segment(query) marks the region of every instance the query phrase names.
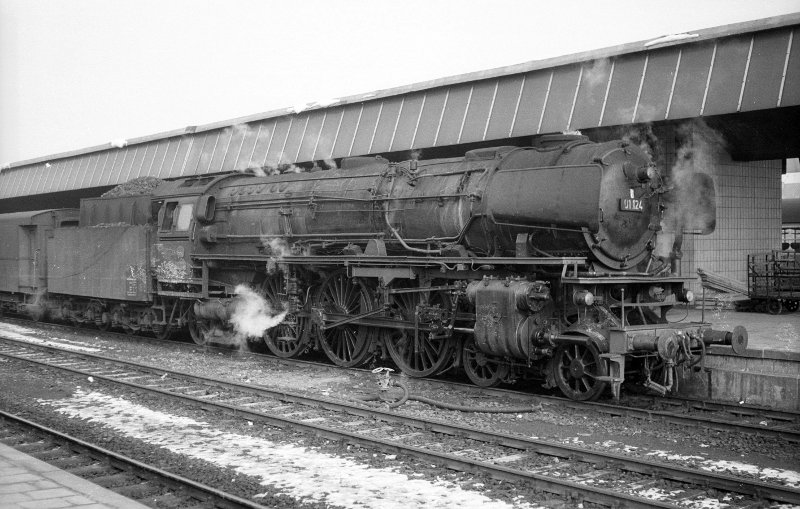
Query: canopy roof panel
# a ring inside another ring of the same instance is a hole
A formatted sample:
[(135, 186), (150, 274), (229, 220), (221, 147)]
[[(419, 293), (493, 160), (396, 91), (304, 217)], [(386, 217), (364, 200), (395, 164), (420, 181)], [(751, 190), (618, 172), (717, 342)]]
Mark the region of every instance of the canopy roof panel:
[(800, 104), (800, 13), (706, 30), (460, 76), (346, 98), (331, 105), (310, 105), (305, 111), (282, 110), (130, 140), (125, 147), (100, 146), (12, 164), (0, 173), (0, 199), (114, 185), (145, 175), (164, 179), (363, 155), (406, 151), (489, 141), (556, 132), (791, 108)]

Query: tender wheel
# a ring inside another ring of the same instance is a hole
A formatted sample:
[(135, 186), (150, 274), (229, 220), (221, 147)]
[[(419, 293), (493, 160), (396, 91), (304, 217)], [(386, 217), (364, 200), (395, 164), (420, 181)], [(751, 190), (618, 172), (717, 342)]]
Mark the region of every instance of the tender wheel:
[(121, 327), (124, 332), (130, 335), (135, 335), (138, 331), (138, 326), (135, 330), (131, 323), (132, 315), (126, 309), (121, 306), (115, 306), (112, 310), (113, 322), (117, 324)]
[(784, 302), (784, 308), (789, 312), (793, 312), (797, 311), (800, 307), (800, 303), (796, 300), (788, 300)]
[(509, 372), (509, 368), (507, 364), (503, 363), (499, 360), (487, 355), (478, 349), (473, 339), (469, 339), (464, 345), (462, 353), (463, 366), (469, 379), (476, 385), (483, 387), (493, 387), (499, 385), (507, 376)]
[(94, 310), (95, 316), (95, 324), (98, 329), (104, 332), (109, 331), (112, 327), (112, 315), (107, 310), (100, 306), (96, 306)]
[[(427, 333), (421, 332), (415, 343), (414, 329), (382, 329), (382, 335), (389, 355), (401, 371), (411, 377), (424, 377), (433, 375), (443, 370), (451, 359), (453, 354), (452, 341), (448, 339), (430, 339)], [(394, 319), (413, 323), (417, 305), (420, 299), (418, 293), (392, 294), (392, 303), (391, 314)]]
[[(317, 328), (317, 335), (321, 348), (332, 362), (343, 367), (354, 367), (364, 362), (369, 352), (370, 346), (376, 335), (377, 330), (370, 327), (351, 324), (347, 324), (323, 331)], [(321, 308), (327, 313), (354, 315), (362, 314), (372, 309), (372, 301), (369, 290), (361, 281), (348, 278), (344, 271), (337, 271), (330, 276), (322, 283), (315, 300), (316, 306)]]
[(81, 325), (79, 321), (74, 315), (73, 309), (71, 303), (66, 302), (61, 306), (60, 315), (60, 319), (69, 322), (72, 326), (77, 327)]
[[(306, 349), (309, 343), (309, 336), (307, 332), (309, 321), (307, 317), (294, 314), (287, 314), (283, 321), (277, 326), (265, 331), (263, 338), (266, 345), (272, 354), (282, 358), (292, 358), (301, 355)], [(279, 293), (282, 283), (282, 276), (274, 276), (267, 279), (262, 287), (266, 299), (275, 313), (284, 310), (284, 303), (280, 300)]]
[(777, 315), (781, 313), (783, 309), (783, 306), (780, 300), (775, 299), (767, 301), (767, 312), (773, 315)]
[(600, 376), (608, 376), (607, 367), (600, 357), (599, 351), (593, 344), (570, 344), (557, 347), (555, 351), (551, 366), (556, 383), (564, 395), (574, 400), (596, 400), (608, 386), (607, 382), (596, 380)]
[(211, 327), (207, 320), (201, 319), (195, 315), (193, 306), (190, 305), (188, 313), (188, 327), (191, 338), (198, 345), (204, 345), (208, 344), (208, 340)]

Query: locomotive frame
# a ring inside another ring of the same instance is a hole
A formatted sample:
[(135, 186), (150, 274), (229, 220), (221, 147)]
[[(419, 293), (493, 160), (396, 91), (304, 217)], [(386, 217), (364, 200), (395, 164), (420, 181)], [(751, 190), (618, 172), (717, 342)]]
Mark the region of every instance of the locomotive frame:
[[(617, 399), (624, 381), (664, 395), (674, 388), (677, 367), (697, 365), (709, 343), (729, 344), (739, 353), (747, 346), (746, 330), (713, 331), (708, 323), (669, 322), (667, 312), (677, 304), (692, 302), (686, 279), (678, 274), (680, 239), (688, 218), (674, 219), (668, 256), (656, 256), (658, 237), (665, 223), (663, 212), (677, 202), (644, 152), (623, 142), (592, 143), (582, 136), (549, 136), (530, 148), (500, 147), (471, 151), (461, 158), (391, 163), (379, 157), (344, 160), (341, 169), (259, 177), (240, 174), (190, 177), (162, 184), (151, 196), (82, 200), (79, 224), (44, 224), (47, 275), (36, 288), (2, 287), (1, 306), (42, 318), (46, 311), (57, 318), (167, 337), (185, 326), (196, 343), (231, 342), (238, 338), (232, 319), (243, 302), (238, 285), (244, 284), (266, 300), (265, 310), (282, 320), (259, 337), (276, 356), (290, 358), (318, 348), (338, 366), (353, 367), (373, 359), (390, 360), (411, 377), (431, 376), (460, 367), (476, 385), (488, 386), (533, 376), (575, 400), (597, 399), (609, 388)], [(705, 220), (687, 228), (707, 233), (714, 228), (713, 211), (705, 203)], [(0, 217), (0, 227), (24, 228), (10, 217)], [(689, 185), (709, 190), (707, 178), (694, 178)]]

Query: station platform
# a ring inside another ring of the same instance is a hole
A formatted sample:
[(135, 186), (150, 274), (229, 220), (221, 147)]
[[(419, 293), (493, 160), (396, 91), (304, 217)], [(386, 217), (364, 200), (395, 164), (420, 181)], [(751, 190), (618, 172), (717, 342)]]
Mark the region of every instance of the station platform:
[[(776, 315), (738, 311), (706, 307), (705, 312), (701, 308), (688, 310), (688, 321), (712, 323), (714, 329), (731, 331), (737, 325), (743, 325), (748, 331), (748, 346), (743, 355), (737, 355), (729, 346), (710, 346), (701, 370), (687, 370), (679, 372), (678, 391), (681, 395), (705, 399), (763, 406), (779, 410), (800, 411), (800, 312)], [(679, 319), (686, 315), (686, 311), (675, 309), (669, 314), (670, 319)]]
[(45, 509), (68, 508), (91, 509), (144, 509), (148, 507), (135, 501), (55, 467), (4, 444), (0, 444), (0, 507), (4, 509)]

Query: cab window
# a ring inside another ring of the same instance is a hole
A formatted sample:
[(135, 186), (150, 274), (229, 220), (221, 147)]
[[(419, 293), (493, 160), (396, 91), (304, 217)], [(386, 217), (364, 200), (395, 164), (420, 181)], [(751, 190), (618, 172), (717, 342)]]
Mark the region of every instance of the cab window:
[(178, 207), (176, 215), (175, 226), (175, 231), (188, 231), (190, 227), (193, 214), (194, 204), (183, 204)]
[(170, 202), (166, 204), (163, 218), (161, 228), (164, 231), (168, 231), (172, 229), (174, 213), (177, 207), (177, 202)]
[(186, 204), (180, 204), (177, 202), (168, 202), (165, 207), (164, 215), (161, 226), (161, 231), (189, 231), (191, 224), (194, 205), (190, 203)]

